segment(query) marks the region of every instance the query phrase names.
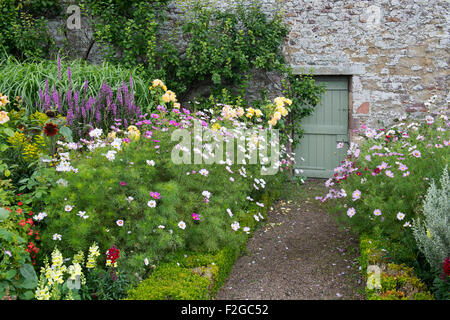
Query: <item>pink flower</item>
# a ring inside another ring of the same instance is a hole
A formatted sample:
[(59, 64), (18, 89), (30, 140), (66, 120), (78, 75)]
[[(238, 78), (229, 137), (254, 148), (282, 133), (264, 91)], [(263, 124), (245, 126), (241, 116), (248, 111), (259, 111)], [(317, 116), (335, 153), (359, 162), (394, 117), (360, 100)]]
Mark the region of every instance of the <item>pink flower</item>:
[(159, 115), (157, 114), (153, 114), (152, 112), (151, 116), (152, 118), (157, 119), (159, 118)]
[(155, 199), (159, 199), (161, 198), (160, 193), (156, 192), (150, 192), (150, 196), (154, 198)]
[(422, 156), (421, 155), (420, 151), (416, 150), (415, 150), (411, 153), (414, 157), (418, 158)]
[(198, 214), (194, 212), (193, 214), (192, 212), (192, 218), (197, 221), (201, 220), (200, 219), (199, 214)]
[(129, 138), (125, 138), (124, 137), (123, 142), (128, 143), (130, 143), (130, 139)]
[(373, 213), (374, 213), (375, 216), (379, 216), (382, 215), (381, 210), (379, 209), (375, 209)]
[(127, 183), (123, 181), (121, 182), (120, 183), (121, 186), (126, 186), (127, 184)]
[(351, 209), (350, 207), (347, 211), (347, 214), (350, 218), (355, 215), (356, 211), (353, 207)]

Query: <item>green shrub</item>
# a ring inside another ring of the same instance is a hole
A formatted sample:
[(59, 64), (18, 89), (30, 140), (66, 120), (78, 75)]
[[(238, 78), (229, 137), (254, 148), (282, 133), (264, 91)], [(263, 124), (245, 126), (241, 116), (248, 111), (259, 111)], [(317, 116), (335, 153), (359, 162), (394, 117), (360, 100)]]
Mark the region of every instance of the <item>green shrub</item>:
[(434, 273), (439, 273), (445, 258), (450, 257), (450, 183), (447, 166), (445, 166), (440, 182), (441, 188), (438, 188), (433, 180), (426, 194), (423, 206), (423, 220), (419, 218), (414, 221), (412, 228), (417, 245), (426, 258)]
[(333, 201), (332, 211), (336, 212), (339, 220), (351, 226), (354, 231), (360, 234), (365, 233), (373, 235), (375, 230), (379, 230), (384, 238), (388, 238), (391, 245), (396, 246), (396, 250), (391, 250), (391, 254), (400, 262), (411, 262), (415, 260), (417, 251), (417, 246), (410, 227), (415, 219), (421, 215), (421, 205), (430, 181), (439, 177), (442, 169), (449, 160), (449, 132), (446, 128), (448, 120), (446, 114), (439, 114), (434, 117), (430, 116), (426, 119), (401, 121), (390, 128), (379, 130), (367, 128), (362, 129), (363, 142), (358, 145), (352, 143), (349, 149), (347, 158), (340, 166), (335, 169), (335, 175), (326, 182), (329, 192), (321, 201)]
[(209, 298), (208, 292), (209, 282), (208, 278), (202, 276), (192, 271), (191, 269), (183, 268), (175, 264), (164, 264), (157, 268), (149, 279), (143, 281), (137, 288), (130, 290), (128, 295), (127, 300), (205, 300)]
[[(260, 165), (248, 165), (246, 177), (238, 173), (242, 166), (235, 164), (229, 166), (235, 181), (230, 182), (230, 173), (221, 165), (175, 165), (170, 158), (170, 152), (176, 144), (169, 139), (172, 131), (154, 130), (150, 138), (143, 125), (139, 141), (123, 142), (120, 151), (112, 147), (98, 148), (87, 154), (78, 152), (59, 154), (63, 159), (71, 158), (70, 166), (77, 169), (76, 173), (72, 171), (59, 173), (50, 168), (48, 175), (55, 181), (61, 178), (66, 182), (53, 188), (48, 198), (46, 210), (48, 217), (42, 237), (43, 249), (52, 248), (56, 242), (65, 255), (71, 255), (80, 250), (85, 250), (95, 240), (103, 251), (113, 245), (118, 246), (123, 254), (122, 266), (129, 273), (144, 277), (150, 270), (149, 265), (158, 264), (169, 254), (181, 249), (205, 252), (215, 252), (224, 247), (243, 243), (248, 235), (241, 230), (254, 224), (253, 212), (259, 208), (257, 204), (263, 190), (257, 190), (253, 187), (254, 179), (260, 176)], [(283, 175), (264, 176), (267, 189), (278, 187)], [(236, 233), (230, 226), (233, 221), (239, 221), (242, 226)], [(118, 151), (111, 160), (107, 159), (108, 151)], [(207, 190), (211, 195), (208, 202), (202, 192)], [(192, 213), (200, 214), (200, 221), (193, 220)], [(63, 235), (60, 242), (53, 239), (55, 234)], [(151, 192), (160, 192), (160, 197), (152, 198)], [(178, 225), (182, 220), (187, 225), (184, 230)], [(79, 215), (79, 211), (85, 212), (86, 220)], [(151, 201), (156, 201), (156, 207), (149, 207)], [(228, 217), (227, 208), (233, 213), (233, 217)], [(147, 164), (151, 159), (155, 162), (154, 166)], [(248, 196), (253, 198), (254, 202), (247, 200)], [(148, 266), (144, 265), (144, 261), (149, 261)], [(129, 138), (134, 139), (129, 130)]]
[(12, 55), (20, 59), (35, 57), (41, 58), (46, 56), (52, 43), (47, 28), (46, 21), (41, 17), (34, 16), (30, 13), (35, 13), (26, 6), (23, 6), (22, 1), (12, 0), (2, 0), (0, 3), (0, 11), (2, 14), (2, 19), (0, 19), (0, 59), (6, 55)]

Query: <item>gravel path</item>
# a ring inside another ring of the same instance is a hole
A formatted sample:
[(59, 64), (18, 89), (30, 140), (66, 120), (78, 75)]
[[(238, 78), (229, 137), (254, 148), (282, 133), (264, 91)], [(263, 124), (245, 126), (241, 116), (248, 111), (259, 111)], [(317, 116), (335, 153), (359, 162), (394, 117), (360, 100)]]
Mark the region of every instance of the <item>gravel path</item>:
[(283, 198), (274, 203), (268, 214), (268, 220), (265, 225), (256, 231), (253, 237), (249, 240), (246, 253), (238, 259), (227, 281), (217, 294), (216, 300), (246, 299), (255, 300), (265, 299), (270, 300), (298, 300), (363, 299), (363, 287), (359, 271), (359, 265), (356, 261), (358, 254), (358, 242), (356, 237), (352, 235), (346, 230), (339, 229), (332, 217), (325, 210), (314, 197), (324, 193), (323, 180), (309, 180), (303, 185), (288, 184), (283, 191)]

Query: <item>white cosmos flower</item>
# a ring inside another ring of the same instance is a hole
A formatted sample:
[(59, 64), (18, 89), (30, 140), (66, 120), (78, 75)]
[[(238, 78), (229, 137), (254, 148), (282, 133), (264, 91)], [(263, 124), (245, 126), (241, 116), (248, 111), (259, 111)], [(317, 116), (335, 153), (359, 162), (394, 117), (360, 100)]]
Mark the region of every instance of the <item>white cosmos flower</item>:
[(57, 240), (61, 241), (62, 237), (60, 234), (55, 233), (52, 237), (52, 239), (56, 241)]
[(65, 207), (65, 211), (68, 212), (70, 212), (73, 208), (73, 206), (67, 205)]
[(119, 227), (122, 227), (124, 223), (124, 221), (122, 220), (117, 220), (116, 223)]
[(147, 165), (151, 166), (155, 166), (155, 161), (153, 160), (146, 160)]
[(151, 208), (157, 207), (156, 206), (156, 201), (155, 200), (152, 200), (148, 201), (147, 205)]
[(233, 213), (232, 212), (228, 207), (227, 210), (226, 210), (230, 217), (233, 217)]
[(146, 258), (144, 259), (144, 263), (146, 266), (150, 263), (149, 262), (148, 258)]
[(231, 224), (231, 228), (235, 231), (237, 231), (240, 227), (239, 222), (236, 221)]
[(184, 230), (186, 227), (186, 225), (184, 221), (180, 221), (178, 224), (178, 227)]
[(96, 138), (100, 138), (103, 132), (102, 129), (99, 129), (98, 128), (91, 130), (89, 133), (90, 137)]
[(405, 216), (405, 214), (401, 212), (398, 212), (397, 215), (397, 219), (399, 220), (403, 220)]

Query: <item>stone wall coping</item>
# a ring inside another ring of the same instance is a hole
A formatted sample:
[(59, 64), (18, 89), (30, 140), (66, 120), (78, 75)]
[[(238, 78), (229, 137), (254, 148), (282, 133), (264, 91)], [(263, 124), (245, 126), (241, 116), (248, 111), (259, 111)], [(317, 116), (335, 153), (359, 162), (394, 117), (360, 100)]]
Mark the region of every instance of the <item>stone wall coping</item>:
[(294, 74), (300, 74), (303, 72), (308, 72), (312, 69), (312, 73), (315, 75), (360, 75), (365, 73), (365, 65), (295, 65), (292, 66), (294, 70)]

